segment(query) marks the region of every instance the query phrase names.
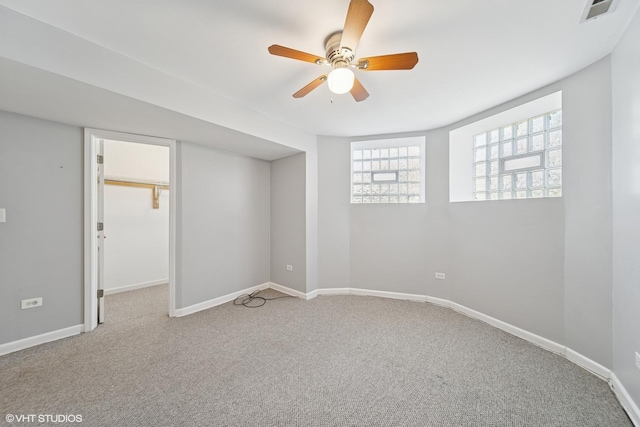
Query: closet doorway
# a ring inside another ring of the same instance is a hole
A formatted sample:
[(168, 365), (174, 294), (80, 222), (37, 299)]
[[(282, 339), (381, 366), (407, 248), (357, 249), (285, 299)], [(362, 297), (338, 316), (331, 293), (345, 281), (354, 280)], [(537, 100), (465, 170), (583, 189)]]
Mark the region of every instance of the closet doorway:
[[(174, 316), (175, 226), (175, 189), (171, 187), (175, 180), (175, 141), (150, 137), (87, 129), (85, 135), (85, 200), (85, 238), (85, 282), (85, 331), (89, 331), (109, 319), (109, 306), (104, 303), (106, 296), (154, 287), (168, 293), (168, 315)], [(110, 300), (123, 300), (123, 295)], [(129, 310), (137, 310), (134, 305)]]

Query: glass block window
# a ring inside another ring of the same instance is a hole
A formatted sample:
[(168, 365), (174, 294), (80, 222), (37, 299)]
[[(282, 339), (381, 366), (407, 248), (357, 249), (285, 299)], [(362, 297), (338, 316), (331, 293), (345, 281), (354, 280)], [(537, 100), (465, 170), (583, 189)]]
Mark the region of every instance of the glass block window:
[(473, 192), (475, 200), (488, 200), (557, 197), (562, 196), (562, 110), (557, 110), (509, 124), (475, 135), (473, 139)]
[(424, 203), (424, 188), (425, 142), (424, 137), (405, 138), (352, 142), (351, 147), (351, 203), (357, 204), (376, 203)]

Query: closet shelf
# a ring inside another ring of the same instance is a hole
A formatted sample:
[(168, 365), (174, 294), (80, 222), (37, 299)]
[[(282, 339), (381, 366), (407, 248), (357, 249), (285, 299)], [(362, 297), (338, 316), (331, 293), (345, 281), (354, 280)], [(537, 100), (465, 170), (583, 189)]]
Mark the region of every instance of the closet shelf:
[(112, 185), (128, 187), (144, 188), (152, 190), (153, 209), (159, 209), (159, 198), (163, 190), (169, 190), (170, 188), (169, 183), (162, 183), (149, 181), (139, 180), (130, 180), (109, 178), (105, 178), (104, 182), (106, 186), (107, 185)]

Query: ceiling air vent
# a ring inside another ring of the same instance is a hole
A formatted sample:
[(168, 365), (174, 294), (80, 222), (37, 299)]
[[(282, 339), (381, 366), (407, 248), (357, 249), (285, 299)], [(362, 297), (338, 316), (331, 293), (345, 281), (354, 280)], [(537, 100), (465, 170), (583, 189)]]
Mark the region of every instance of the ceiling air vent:
[(619, 0), (588, 0), (586, 7), (581, 18), (581, 22), (583, 22), (594, 19), (606, 14), (613, 12), (615, 9)]

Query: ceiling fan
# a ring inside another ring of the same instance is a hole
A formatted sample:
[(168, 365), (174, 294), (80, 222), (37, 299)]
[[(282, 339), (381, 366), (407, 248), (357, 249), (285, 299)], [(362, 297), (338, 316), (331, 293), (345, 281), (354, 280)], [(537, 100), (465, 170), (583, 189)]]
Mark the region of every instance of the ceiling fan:
[(411, 69), (418, 63), (418, 56), (416, 52), (411, 52), (364, 58), (355, 61), (355, 50), (374, 9), (372, 5), (366, 0), (351, 0), (343, 29), (328, 36), (325, 42), (326, 54), (325, 58), (279, 45), (273, 45), (268, 48), (270, 54), (322, 65), (332, 66), (332, 70), (309, 83), (293, 95), (294, 98), (302, 98), (327, 80), (329, 88), (333, 93), (340, 94), (350, 92), (357, 102), (365, 100), (369, 95), (351, 69), (357, 69), (365, 71), (384, 70), (406, 70)]

